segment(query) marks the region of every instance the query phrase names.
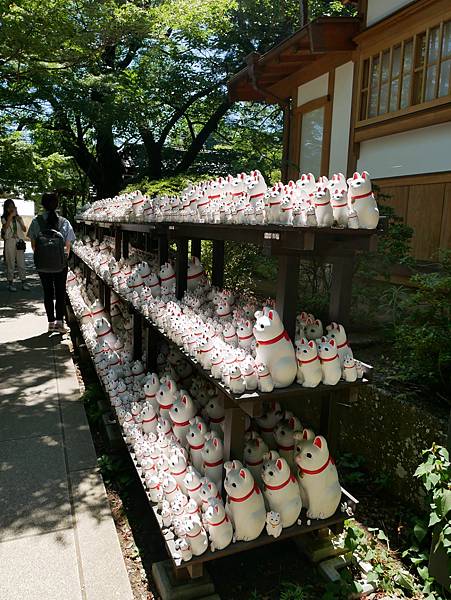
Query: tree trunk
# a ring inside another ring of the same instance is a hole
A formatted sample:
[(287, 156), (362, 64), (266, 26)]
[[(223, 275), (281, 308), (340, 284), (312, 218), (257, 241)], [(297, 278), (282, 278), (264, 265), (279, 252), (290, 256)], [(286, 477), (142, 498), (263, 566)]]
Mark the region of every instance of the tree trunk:
[(214, 131), (222, 118), (233, 104), (228, 98), (225, 98), (210, 117), (196, 137), (191, 143), (186, 152), (183, 158), (174, 171), (175, 174), (179, 174), (185, 172), (193, 164), (208, 138)]
[(147, 173), (150, 179), (155, 180), (162, 178), (162, 145), (156, 142), (152, 132), (148, 127), (140, 126), (139, 130), (147, 155)]
[(97, 199), (112, 197), (118, 194), (124, 185), (124, 166), (114, 141), (111, 123), (104, 123), (96, 128), (97, 141), (96, 145), (97, 157), (97, 163), (99, 171), (99, 180), (95, 182)]

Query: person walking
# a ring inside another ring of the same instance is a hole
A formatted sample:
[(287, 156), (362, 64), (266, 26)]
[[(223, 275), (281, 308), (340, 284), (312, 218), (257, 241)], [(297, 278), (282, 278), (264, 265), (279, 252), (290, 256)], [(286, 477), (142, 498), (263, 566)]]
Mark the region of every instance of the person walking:
[(4, 201), (3, 212), (1, 219), (1, 236), (4, 241), (4, 252), (6, 268), (6, 274), (9, 291), (16, 293), (17, 289), (14, 284), (14, 275), (16, 264), (17, 266), (18, 274), (21, 281), (23, 290), (29, 290), (30, 288), (26, 281), (26, 275), (24, 254), (26, 247), (24, 236), (26, 229), (23, 219), (18, 214), (14, 201), (11, 198)]
[(35, 266), (41, 280), (44, 293), (44, 304), (48, 320), (48, 332), (58, 331), (64, 334), (67, 330), (64, 325), (67, 267), (67, 259), (70, 252), (71, 244), (75, 239), (74, 231), (69, 221), (57, 214), (58, 198), (54, 192), (47, 192), (42, 195), (41, 203), (45, 211), (33, 220), (28, 231), (28, 236), (31, 241), (34, 257)]

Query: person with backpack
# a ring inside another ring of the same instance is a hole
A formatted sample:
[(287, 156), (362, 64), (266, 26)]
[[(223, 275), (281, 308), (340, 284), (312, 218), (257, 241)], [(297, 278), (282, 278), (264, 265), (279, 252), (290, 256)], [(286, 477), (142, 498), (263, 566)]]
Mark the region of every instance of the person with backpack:
[(58, 198), (56, 194), (51, 192), (45, 192), (42, 197), (41, 203), (45, 211), (33, 220), (28, 231), (28, 237), (30, 238), (34, 255), (34, 262), (44, 290), (44, 304), (49, 324), (47, 328), (49, 332), (57, 331), (63, 333), (67, 331), (64, 325), (65, 301), (67, 269), (67, 259), (69, 255), (71, 244), (75, 239), (74, 231), (69, 221), (55, 213), (58, 206)]
[(18, 215), (16, 206), (12, 199), (5, 199), (3, 206), (3, 213), (1, 219), (1, 236), (4, 241), (4, 255), (6, 267), (6, 273), (8, 284), (8, 288), (10, 292), (18, 291), (14, 284), (14, 276), (15, 266), (17, 265), (18, 274), (21, 281), (23, 290), (29, 290), (30, 288), (26, 281), (26, 277), (24, 253), (26, 246), (24, 238), (26, 228), (22, 218)]

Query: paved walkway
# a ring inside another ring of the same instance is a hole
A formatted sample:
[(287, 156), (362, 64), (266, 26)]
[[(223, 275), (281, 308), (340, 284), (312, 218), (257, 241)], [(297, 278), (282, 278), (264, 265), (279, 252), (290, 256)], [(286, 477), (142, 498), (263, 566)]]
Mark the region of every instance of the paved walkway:
[[(96, 457), (67, 343), (57, 334), (48, 335), (39, 281), (35, 273), (30, 276), (31, 291), (6, 292), (2, 261), (0, 279), (0, 600), (128, 600), (133, 597), (101, 477), (96, 467)], [(31, 255), (27, 254), (27, 262), (32, 273)]]

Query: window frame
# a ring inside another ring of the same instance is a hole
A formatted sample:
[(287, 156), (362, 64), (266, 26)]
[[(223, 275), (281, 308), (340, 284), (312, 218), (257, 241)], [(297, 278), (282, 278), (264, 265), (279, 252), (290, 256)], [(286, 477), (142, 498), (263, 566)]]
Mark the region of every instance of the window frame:
[[(450, 57), (443, 58), (443, 45), (445, 26), (451, 20), (447, 16), (435, 22), (422, 26), (399, 39), (385, 40), (378, 49), (373, 46), (361, 53), (358, 62), (358, 84), (355, 129), (360, 128), (405, 116), (416, 112), (434, 108), (451, 103), (451, 74), (448, 95), (439, 97), (441, 67)], [(389, 66), (388, 79), (386, 83), (388, 87), (387, 112), (379, 114), (382, 84), (382, 62), (385, 52), (389, 52)], [(378, 83), (375, 89), (377, 93), (376, 104), (376, 115), (369, 117), (371, 97), (373, 63), (376, 59), (379, 64)], [(436, 80), (434, 84), (434, 98), (425, 101), (426, 95), (427, 73), (430, 66), (436, 66)], [(436, 60), (429, 65), (429, 45), (430, 33), (438, 27), (438, 51)], [(409, 89), (408, 93), (409, 103), (406, 107), (401, 108), (403, 82), (406, 75), (410, 75)], [(408, 73), (404, 68), (405, 48), (412, 41), (412, 51), (411, 67)], [(400, 47), (399, 75), (393, 78), (393, 57), (395, 50)], [(398, 81), (396, 110), (390, 112), (392, 87), (393, 81)], [(418, 76), (421, 72), (420, 89), (420, 103), (412, 104), (415, 92), (415, 82)], [(424, 55), (421, 65), (417, 64), (418, 43), (424, 38)], [(366, 64), (368, 69), (367, 82), (364, 81)]]
[(301, 156), (302, 122), (304, 115), (320, 108), (324, 109), (322, 146), (321, 151), (321, 162), (319, 175), (328, 175), (330, 156), (330, 149), (332, 117), (332, 100), (333, 92), (331, 93), (331, 73), (329, 73), (329, 94), (317, 98), (299, 106), (294, 109), (296, 134), (296, 146), (297, 150), (295, 155), (296, 159), (296, 169), (299, 175), (301, 174), (300, 169)]

